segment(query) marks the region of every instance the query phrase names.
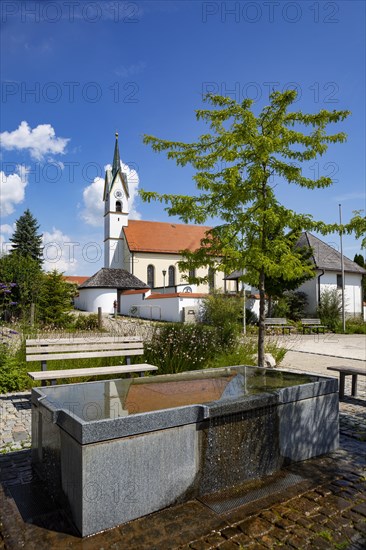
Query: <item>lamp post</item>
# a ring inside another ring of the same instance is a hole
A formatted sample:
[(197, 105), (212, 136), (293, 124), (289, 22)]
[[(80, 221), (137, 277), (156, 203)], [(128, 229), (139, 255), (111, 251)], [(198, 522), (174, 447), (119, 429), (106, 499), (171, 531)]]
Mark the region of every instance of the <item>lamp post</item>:
[[(343, 247), (342, 238), (342, 229), (340, 232), (340, 242), (341, 264), (341, 281), (342, 285), (341, 289), (342, 301), (342, 330), (344, 334), (346, 332), (345, 315), (345, 283), (344, 276), (345, 278), (344, 267)], [(342, 208), (340, 203), (339, 205), (339, 213), (340, 225), (342, 225)]]
[(167, 270), (162, 270), (163, 278), (163, 293), (165, 293), (165, 277), (167, 272), (165, 271)]

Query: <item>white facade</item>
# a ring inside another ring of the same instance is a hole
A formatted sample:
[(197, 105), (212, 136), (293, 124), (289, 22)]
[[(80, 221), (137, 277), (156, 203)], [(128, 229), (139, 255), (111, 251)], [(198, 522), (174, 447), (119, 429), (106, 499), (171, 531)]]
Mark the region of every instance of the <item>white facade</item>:
[(94, 313), (98, 313), (98, 308), (101, 307), (103, 313), (113, 313), (113, 303), (117, 298), (117, 290), (108, 288), (83, 288), (79, 290), (79, 295), (74, 300), (75, 308), (80, 310)]
[[(327, 271), (323, 274), (318, 269), (316, 277), (306, 282), (296, 290), (304, 292), (308, 295), (308, 305), (306, 309), (306, 313), (315, 313), (318, 307), (319, 295), (319, 283), (320, 285), (320, 295), (325, 290), (332, 290), (337, 289), (341, 293), (341, 289), (337, 287), (337, 276), (342, 274), (339, 272)], [(349, 315), (353, 316), (362, 315), (362, 274), (357, 273), (345, 272), (345, 312)]]
[(197, 309), (200, 305), (204, 296), (197, 294), (184, 293), (170, 294), (153, 294), (149, 291), (128, 291), (120, 295), (120, 313), (129, 316), (137, 316), (143, 318), (155, 320), (162, 320), (170, 322), (182, 322), (184, 318), (183, 308), (188, 308)]

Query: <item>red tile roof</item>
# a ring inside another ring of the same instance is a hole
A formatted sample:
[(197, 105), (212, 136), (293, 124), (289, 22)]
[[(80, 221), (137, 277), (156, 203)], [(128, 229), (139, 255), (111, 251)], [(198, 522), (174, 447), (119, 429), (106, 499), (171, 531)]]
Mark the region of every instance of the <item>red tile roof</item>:
[(130, 220), (127, 227), (124, 228), (125, 237), (130, 251), (135, 252), (175, 253), (179, 253), (183, 250), (187, 250), (194, 251), (200, 247), (200, 241), (205, 237), (205, 233), (212, 227), (194, 225), (159, 222), (136, 220)]
[(148, 300), (155, 299), (172, 298), (203, 298), (208, 296), (208, 294), (206, 293), (186, 293), (180, 292), (182, 293), (156, 293), (152, 294), (145, 299)]
[(132, 290), (127, 290), (120, 293), (123, 295), (143, 294), (148, 292), (151, 290), (148, 288), (144, 289)]
[(89, 277), (90, 276), (65, 276), (63, 277), (66, 282), (73, 283), (79, 285), (85, 282)]

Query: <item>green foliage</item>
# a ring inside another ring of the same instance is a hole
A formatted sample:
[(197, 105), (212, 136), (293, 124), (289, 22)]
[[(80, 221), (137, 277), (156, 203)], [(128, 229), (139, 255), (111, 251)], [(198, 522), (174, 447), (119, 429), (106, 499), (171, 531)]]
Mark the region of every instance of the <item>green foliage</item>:
[(146, 344), (144, 356), (146, 362), (153, 364), (159, 367), (159, 374), (171, 374), (204, 368), (210, 358), (213, 357), (218, 348), (215, 336), (215, 330), (200, 324), (195, 324), (187, 325), (179, 323), (170, 323), (156, 329), (150, 343)]
[(282, 297), (278, 301), (275, 305), (273, 312), (275, 317), (286, 317), (291, 320), (296, 321), (300, 320), (304, 316), (305, 308), (308, 302), (307, 296), (304, 292), (296, 291), (289, 291), (284, 293)]
[(202, 301), (201, 314), (201, 321), (206, 324), (214, 327), (217, 334), (217, 340), (220, 347), (225, 350), (232, 349), (236, 346), (239, 334), (241, 328), (240, 324), (240, 316), (242, 316), (243, 300), (236, 296), (230, 296), (215, 291)]
[(27, 377), (26, 372), (27, 372), (25, 360), (25, 344), (22, 345), (20, 349), (15, 350), (6, 343), (0, 343), (0, 393), (12, 392), (24, 389), (27, 387)]
[[(354, 257), (354, 262), (358, 264), (359, 266), (365, 268), (366, 270), (366, 263), (364, 257), (361, 255), (363, 254), (356, 254)], [(366, 275), (364, 275), (362, 279), (362, 295), (363, 301), (366, 301)]]
[(346, 334), (366, 334), (366, 323), (360, 318), (351, 318), (346, 320)]
[(88, 315), (80, 315), (76, 318), (72, 324), (77, 330), (98, 330), (98, 315), (96, 314), (92, 314)]
[[(250, 365), (255, 366), (258, 364), (257, 357), (257, 346), (255, 338), (247, 338), (244, 342), (239, 344), (235, 349), (228, 352), (220, 352), (211, 359), (207, 365), (208, 368), (215, 368), (239, 365)], [(276, 362), (276, 365), (279, 365), (285, 356), (287, 350), (279, 345), (275, 342), (268, 342), (265, 347), (265, 352), (272, 354)]]
[(12, 247), (10, 254), (16, 253), (26, 258), (30, 258), (36, 261), (39, 266), (43, 263), (43, 258), (42, 235), (38, 234), (39, 225), (35, 217), (31, 213), (28, 208), (21, 217), (16, 221), (15, 225), (16, 225), (14, 233), (10, 240)]
[(353, 261), (359, 265), (361, 267), (365, 267), (365, 262), (364, 258), (362, 254), (355, 254), (354, 259)]
[[(279, 203), (275, 194), (276, 187), (286, 182), (303, 188), (314, 189), (327, 187), (332, 184), (331, 178), (323, 176), (316, 180), (303, 176), (302, 165), (327, 152), (328, 144), (346, 141), (345, 133), (326, 134), (328, 124), (344, 120), (349, 115), (349, 111), (321, 111), (315, 114), (306, 114), (290, 110), (297, 97), (296, 91), (272, 92), (269, 103), (257, 117), (252, 110), (253, 100), (246, 99), (240, 103), (230, 98), (209, 94), (206, 99), (214, 108), (196, 111), (197, 120), (208, 123), (209, 132), (199, 137), (196, 143), (173, 142), (150, 136), (144, 136), (144, 142), (158, 152), (166, 151), (168, 158), (175, 160), (178, 166), (190, 165), (197, 171), (194, 177), (198, 191), (196, 196), (175, 195), (141, 191), (142, 199), (146, 201), (157, 200), (166, 204), (169, 215), (178, 216), (185, 223), (191, 222), (202, 224), (211, 219), (217, 217), (222, 220), (221, 224), (207, 231), (199, 249), (195, 251), (185, 251), (179, 268), (188, 273), (192, 268), (207, 267), (227, 273), (240, 269), (245, 272), (245, 281), (258, 288), (260, 295), (260, 310), (258, 344), (259, 364), (263, 365), (265, 327), (264, 318), (266, 279), (270, 278), (290, 281), (313, 273), (313, 268), (304, 263), (304, 258), (295, 246), (302, 229), (317, 230), (325, 233), (331, 230), (322, 222), (315, 222), (310, 215), (297, 213)], [(207, 282), (207, 277), (197, 278), (196, 282)]]
[(43, 278), (39, 300), (39, 307), (37, 320), (45, 325), (53, 327), (64, 327), (70, 323), (70, 312), (72, 308), (72, 299), (74, 291), (73, 287), (63, 279), (63, 275), (55, 270), (42, 276)]
[(322, 324), (328, 326), (330, 330), (335, 331), (339, 328), (341, 314), (342, 308), (342, 301), (341, 294), (335, 289), (326, 289), (322, 291), (320, 298), (320, 304), (318, 307), (317, 312), (318, 316), (321, 320)]
[(28, 256), (23, 257), (20, 253), (14, 252), (0, 257), (0, 281), (3, 283), (13, 283), (17, 286), (13, 286), (11, 295), (12, 301), (16, 303), (11, 310), (18, 317), (22, 316), (29, 319), (30, 304), (33, 303), (37, 304), (42, 283), (42, 273), (38, 262)]
[(349, 223), (344, 228), (347, 233), (354, 233), (357, 239), (361, 238), (361, 248), (366, 248), (366, 216), (362, 216), (363, 210), (358, 210), (353, 212), (353, 216)]

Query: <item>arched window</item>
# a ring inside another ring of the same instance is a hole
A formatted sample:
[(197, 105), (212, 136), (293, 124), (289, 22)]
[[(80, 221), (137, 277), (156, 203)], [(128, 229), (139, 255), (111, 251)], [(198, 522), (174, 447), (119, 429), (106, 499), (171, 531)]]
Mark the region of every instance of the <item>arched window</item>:
[(155, 270), (154, 266), (150, 264), (147, 268), (147, 284), (150, 288), (154, 288), (155, 284)]
[(173, 266), (169, 266), (168, 271), (168, 286), (171, 287), (175, 286), (175, 267)]
[(213, 268), (211, 266), (208, 270), (208, 278), (209, 292), (213, 292), (215, 288), (215, 272)]
[(122, 212), (122, 206), (120, 201), (116, 201), (116, 205), (115, 206), (116, 212)]

